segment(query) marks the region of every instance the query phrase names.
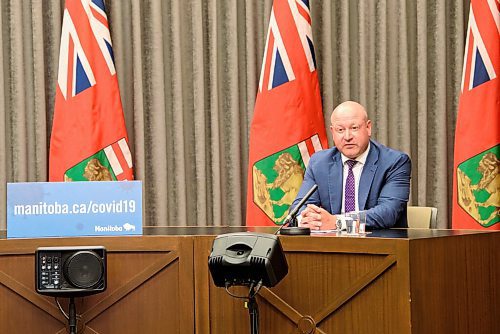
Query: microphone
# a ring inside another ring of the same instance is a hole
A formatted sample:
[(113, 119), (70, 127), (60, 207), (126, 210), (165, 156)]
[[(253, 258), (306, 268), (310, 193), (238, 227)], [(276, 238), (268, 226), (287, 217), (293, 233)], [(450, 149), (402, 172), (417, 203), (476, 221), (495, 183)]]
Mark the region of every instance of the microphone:
[(289, 235), (310, 235), (310, 227), (299, 227), (297, 221), (297, 215), (299, 210), (318, 188), (318, 184), (314, 184), (311, 188), (298, 204), (292, 209), (285, 219), (282, 225), (274, 234)]

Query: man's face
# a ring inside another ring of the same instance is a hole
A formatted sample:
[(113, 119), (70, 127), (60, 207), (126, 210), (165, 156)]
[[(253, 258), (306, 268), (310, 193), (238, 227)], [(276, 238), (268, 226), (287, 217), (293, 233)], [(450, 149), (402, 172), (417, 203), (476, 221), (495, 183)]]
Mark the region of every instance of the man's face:
[(342, 153), (350, 159), (355, 159), (367, 149), (371, 133), (371, 121), (367, 120), (363, 110), (352, 106), (348, 106), (339, 110), (335, 110), (332, 115), (331, 120), (332, 125), (330, 127), (335, 145), (339, 150)]

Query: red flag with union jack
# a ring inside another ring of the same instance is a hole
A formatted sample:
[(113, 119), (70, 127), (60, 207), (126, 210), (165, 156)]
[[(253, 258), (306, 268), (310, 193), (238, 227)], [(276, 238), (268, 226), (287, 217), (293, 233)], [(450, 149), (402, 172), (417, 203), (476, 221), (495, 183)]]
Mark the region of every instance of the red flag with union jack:
[(309, 1), (305, 0), (274, 0), (271, 13), (258, 90), (250, 132), (247, 205), (246, 225), (251, 226), (279, 225), (283, 223), (289, 208), (295, 198), (302, 183), (304, 172), (310, 157), (314, 152), (327, 147), (327, 139), (325, 130), (313, 42)]
[(464, 61), (463, 74), (455, 137), (454, 171), (453, 180), (453, 204), (452, 227), (456, 229), (500, 229), (500, 90), (499, 76), (500, 72), (500, 4), (498, 0), (471, 0)]
[(67, 0), (63, 16), (57, 85), (56, 92), (54, 117), (50, 145), (49, 170), (49, 181), (133, 180), (132, 161), (125, 124), (113, 55), (111, 39), (103, 0)]

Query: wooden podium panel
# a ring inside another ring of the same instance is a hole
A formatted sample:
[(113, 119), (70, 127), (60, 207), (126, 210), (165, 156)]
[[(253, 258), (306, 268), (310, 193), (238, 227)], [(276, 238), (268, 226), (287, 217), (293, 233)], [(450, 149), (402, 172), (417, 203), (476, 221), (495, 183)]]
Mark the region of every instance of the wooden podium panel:
[(412, 310), (411, 316), (413, 333), (463, 333), (486, 334), (500, 333), (500, 232), (493, 232), (451, 237), (438, 237), (419, 240), (412, 240), (409, 244), (409, 252)]
[[(500, 243), (500, 233), (485, 233), (421, 230), (400, 230), (364, 238), (360, 237), (326, 236), (296, 237), (284, 236), (280, 238), (287, 258), (290, 273), (272, 289), (263, 288), (257, 297), (260, 314), (260, 333), (436, 333), (500, 333), (500, 323), (493, 314), (499, 315), (500, 293), (497, 284), (500, 274), (500, 268), (497, 257)], [(208, 273), (207, 259), (213, 237), (195, 238), (195, 249), (197, 333), (243, 333), (249, 331), (249, 315), (241, 300), (229, 296), (223, 289), (214, 286)], [(241, 295), (248, 294), (248, 289), (238, 288), (231, 291)]]
[[(280, 237), (285, 251), (289, 268), (288, 275), (275, 287), (271, 289), (263, 288), (257, 298), (260, 314), (260, 323), (261, 333), (410, 333), (402, 318), (409, 319), (410, 308), (403, 291), (409, 289), (407, 272), (402, 269), (407, 266), (395, 239), (381, 241), (376, 239), (313, 237)], [(206, 292), (205, 296), (196, 299), (200, 301), (198, 313), (209, 310), (209, 316), (204, 323), (197, 324), (198, 333), (239, 333), (249, 329), (249, 315), (241, 300), (230, 297), (222, 288), (216, 288), (209, 279), (209, 289), (198, 287), (197, 291)], [(205, 240), (196, 239), (194, 244), (202, 248), (212, 244), (212, 239)], [(194, 267), (200, 269), (206, 262), (199, 258)], [(248, 290), (240, 288), (234, 290), (243, 295), (248, 294)], [(395, 317), (395, 311), (399, 316)]]
[[(101, 245), (107, 247), (107, 289), (102, 293), (82, 298), (75, 299), (77, 313), (82, 317), (78, 324), (79, 329), (78, 333), (162, 333), (167, 327), (171, 333), (194, 333), (194, 325), (193, 256), (193, 240), (189, 237), (119, 237), (113, 238), (34, 239), (0, 241), (0, 333), (66, 333), (67, 320), (63, 317), (57, 308), (53, 298), (39, 295), (35, 292), (34, 279), (34, 253), (37, 247), (46, 246), (92, 246)], [(67, 311), (67, 303), (64, 298), (60, 298)]]

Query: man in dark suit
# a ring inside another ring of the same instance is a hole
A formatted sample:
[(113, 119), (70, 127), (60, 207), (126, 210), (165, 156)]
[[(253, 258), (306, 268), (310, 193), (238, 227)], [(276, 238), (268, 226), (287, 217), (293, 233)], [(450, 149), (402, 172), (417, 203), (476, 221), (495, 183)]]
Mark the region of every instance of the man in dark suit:
[(341, 104), (332, 112), (330, 129), (332, 133), (335, 147), (315, 153), (310, 159), (301, 188), (291, 207), (293, 208), (305, 195), (314, 184), (318, 185), (317, 191), (311, 196), (301, 214), (300, 225), (316, 229), (335, 229), (336, 214), (353, 211), (366, 210), (366, 227), (374, 229), (378, 228), (407, 227), (406, 209), (409, 195), (411, 168), (411, 161), (407, 154), (384, 146), (370, 139), (372, 125), (363, 106), (355, 102), (348, 101)]

